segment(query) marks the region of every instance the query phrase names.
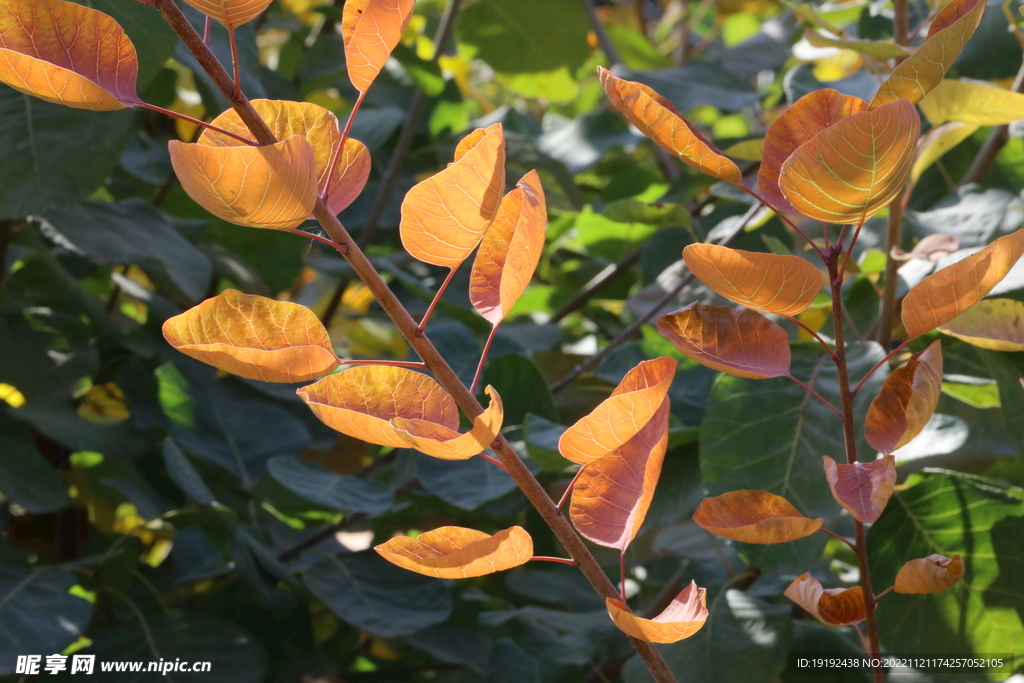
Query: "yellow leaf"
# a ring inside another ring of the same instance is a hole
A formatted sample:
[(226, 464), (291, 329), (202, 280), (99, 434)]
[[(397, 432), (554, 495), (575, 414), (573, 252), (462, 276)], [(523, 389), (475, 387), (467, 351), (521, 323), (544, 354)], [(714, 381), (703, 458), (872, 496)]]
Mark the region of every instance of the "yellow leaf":
[(533, 542), (528, 533), (520, 527), (514, 526), (492, 535), (466, 528), (447, 526), (420, 534), (415, 538), (407, 537), (397, 537), (375, 547), (376, 552), (393, 564), (418, 573), (443, 579), (461, 579), (486, 575), (519, 566), (529, 561), (533, 554)]

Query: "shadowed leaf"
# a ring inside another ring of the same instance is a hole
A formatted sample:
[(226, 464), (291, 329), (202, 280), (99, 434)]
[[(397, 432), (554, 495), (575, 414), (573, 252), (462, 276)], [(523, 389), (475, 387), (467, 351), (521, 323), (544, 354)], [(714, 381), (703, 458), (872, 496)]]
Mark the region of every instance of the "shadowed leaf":
[(411, 18), (415, 0), (348, 0), (343, 9), (341, 28), (345, 49), (345, 57), (350, 80), (357, 90), (365, 93), (386, 63), (401, 37)]
[(672, 643), (688, 638), (701, 629), (708, 617), (708, 611), (706, 605), (706, 589), (697, 587), (695, 582), (691, 581), (690, 585), (677, 595), (661, 614), (651, 619), (645, 619), (636, 615), (620, 600), (613, 598), (606, 598), (606, 606), (612, 620), (619, 629), (631, 637), (653, 643)]
[(391, 425), (397, 430), (397, 434), (406, 441), (406, 445), (434, 457), (449, 460), (462, 460), (478, 454), (488, 447), (500, 431), (504, 414), (500, 397), (493, 387), (487, 386), (484, 391), (491, 399), (491, 403), (484, 412), (473, 420), (473, 427), (471, 431), (463, 434), (442, 424), (429, 421), (396, 417), (391, 420)]
[(948, 589), (955, 585), (963, 576), (965, 572), (965, 567), (959, 554), (954, 555), (952, 559), (939, 554), (934, 554), (927, 557), (908, 561), (900, 569), (895, 579), (894, 592), (908, 594), (919, 594), (940, 592)]
[(896, 479), (895, 458), (889, 454), (869, 463), (837, 464), (830, 456), (822, 456), (823, 464), (827, 481), (835, 499), (857, 520), (864, 523), (872, 523), (878, 519), (885, 507), (895, 487)]
[(787, 597), (828, 626), (845, 626), (859, 623), (866, 618), (865, 606), (862, 587), (823, 589), (819, 581), (812, 577), (810, 573), (803, 573), (783, 592)]
[(822, 526), (823, 520), (804, 517), (784, 498), (765, 491), (739, 490), (704, 499), (693, 516), (693, 521), (707, 531), (726, 538), (749, 543), (764, 544), (782, 543), (810, 535)]
[(272, 0), (184, 0), (190, 5), (201, 12), (223, 24), (230, 30), (247, 23), (258, 17), (269, 5)]
[(452, 526), (447, 526), (423, 533), (416, 537), (397, 537), (375, 547), (376, 552), (393, 564), (417, 573), (444, 579), (460, 579), (481, 576), (509, 569), (527, 563), (533, 555), (533, 542), (529, 534), (520, 527), (514, 526), (491, 535), (471, 529)]
[(1024, 95), (1004, 88), (976, 82), (944, 79), (918, 103), (920, 108), (934, 127), (949, 121), (959, 121), (977, 126), (1001, 125), (1024, 118)]
[(1024, 351), (1024, 303), (1010, 299), (991, 299), (984, 300), (938, 328), (941, 332), (958, 338), (975, 346), (996, 351)]
[(889, 454), (911, 441), (925, 426), (934, 412), (941, 394), (942, 371), (943, 363), (940, 341), (935, 341), (926, 349), (912, 356), (907, 364), (893, 372), (886, 380), (881, 390), (870, 406), (865, 422), (865, 436), (870, 445), (885, 454)]

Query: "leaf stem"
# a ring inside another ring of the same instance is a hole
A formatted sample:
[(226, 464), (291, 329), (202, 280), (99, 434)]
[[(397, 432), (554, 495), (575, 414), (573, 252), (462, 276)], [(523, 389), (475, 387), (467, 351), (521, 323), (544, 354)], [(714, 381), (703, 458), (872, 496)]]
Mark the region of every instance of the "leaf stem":
[(325, 201), (329, 199), (326, 193), (329, 191), (332, 180), (336, 171), (338, 162), (343, 155), (345, 145), (355, 118), (364, 100), (367, 91), (360, 91), (356, 101), (352, 109), (349, 113), (346, 123), (343, 129), (339, 145), (333, 152), (331, 162), (329, 166), (329, 171), (326, 176), (325, 197)]
[(494, 339), (500, 323), (493, 325), (491, 331), (488, 336), (481, 354), (480, 360), (476, 369), (470, 389), (471, 394), (476, 395), (479, 382), (485, 362)]
[(428, 321), (446, 289), (455, 275), (456, 269), (452, 268), (446, 278), (441, 285), (419, 324), (416, 329), (416, 335), (421, 337)]
[(205, 17), (204, 27), (203, 42), (208, 46), (210, 46), (211, 25), (212, 19), (208, 16)]
[(820, 335), (807, 325), (795, 317), (786, 315), (786, 318), (806, 331), (810, 334), (822, 345), (832, 358), (834, 362), (838, 360), (836, 354), (828, 343), (824, 341)]
[(847, 538), (822, 527), (817, 530), (835, 538), (843, 542), (849, 546), (854, 552), (857, 552), (857, 548), (855, 544)]
[(627, 599), (626, 594), (626, 573), (625, 550), (620, 551), (620, 594), (622, 602), (626, 603)]
[(259, 146), (259, 144), (245, 137), (221, 128), (203, 120), (194, 118), (187, 115), (147, 103), (140, 101), (132, 102), (140, 107), (173, 117), (230, 137), (243, 143), (252, 146)]
[(498, 460), (482, 452), (478, 456), (496, 466), (500, 469), (507, 472), (507, 470), (502, 463)]
[(855, 397), (865, 383), (875, 371), (909, 345), (911, 340), (907, 340), (894, 349), (884, 358), (875, 365), (860, 381), (852, 391), (852, 396)]
[(578, 480), (583, 473), (584, 467), (580, 465), (580, 469), (576, 473), (557, 503), (556, 508), (561, 512), (563, 509), (565, 504), (569, 499), (574, 488)]
[(529, 561), (542, 561), (559, 563), (577, 567), (579, 564), (576, 560), (569, 558), (564, 558), (549, 556), (532, 556)]
[(289, 231), (292, 233), (310, 239), (316, 240), (344, 254), (343, 250), (344, 246), (336, 243), (329, 239), (322, 236), (296, 228)]
[(240, 99), (242, 95), (240, 76), (240, 67), (235, 32), (233, 28), (229, 28), (228, 31), (230, 48), (231, 52), (233, 69), (234, 91), (234, 95), (236, 99)]
[(895, 586), (890, 587), (874, 597), (876, 603), (880, 601), (882, 597), (883, 597), (890, 592), (894, 590)]
[(823, 262), (827, 262), (828, 258), (825, 252), (800, 228), (795, 223), (757, 193), (743, 185), (739, 183), (738, 187), (770, 209), (787, 225), (805, 240), (815, 251)]
[(783, 375), (801, 387), (811, 395), (817, 398), (836, 415), (841, 419), (843, 418), (843, 414), (829, 401), (819, 394), (809, 386), (791, 374)]

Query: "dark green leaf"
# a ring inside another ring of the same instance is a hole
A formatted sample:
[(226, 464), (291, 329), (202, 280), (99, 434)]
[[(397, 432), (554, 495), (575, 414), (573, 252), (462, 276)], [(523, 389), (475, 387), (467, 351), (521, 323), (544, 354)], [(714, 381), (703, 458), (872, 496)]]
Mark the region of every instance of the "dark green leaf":
[(558, 417), (553, 398), (548, 388), (547, 383), (535, 363), (525, 356), (517, 355), (505, 355), (494, 359), (486, 366), (480, 388), (493, 385), (501, 397), (504, 408), (504, 426), (522, 424), (528, 412), (552, 421), (557, 421)]
[(524, 439), (527, 451), (531, 460), (546, 472), (563, 473), (572, 463), (561, 456), (558, 450), (558, 442), (566, 427), (528, 412), (523, 423)]
[(9, 499), (31, 513), (38, 514), (57, 511), (69, 502), (64, 482), (58, 473), (35, 448), (28, 434), (15, 436), (15, 426), (0, 418), (0, 428), (4, 432), (0, 437), (0, 492)]
[(213, 505), (217, 503), (213, 494), (193, 465), (171, 438), (167, 437), (164, 442), (163, 449), (163, 456), (166, 469), (171, 477), (184, 493), (201, 505)]
[(330, 509), (378, 515), (394, 506), (394, 496), (391, 488), (381, 482), (352, 476), (337, 474), (315, 463), (292, 456), (281, 456), (272, 459), (268, 465), (270, 475), (290, 490), (313, 503)]
[(136, 429), (129, 419), (109, 424), (103, 424), (84, 419), (68, 404), (56, 404), (28, 403), (11, 414), (30, 423), (39, 431), (55, 441), (75, 450), (94, 451), (109, 457), (131, 457), (140, 455), (149, 449), (150, 443), (146, 435)]
[(451, 461), (443, 460), (421, 454), (416, 461), (415, 472), (423, 487), (447, 503), (465, 510), (474, 510), (485, 503), (500, 497), (517, 488), (516, 484), (509, 475), (481, 458), (474, 457), (467, 460)]
[(431, 627), (405, 637), (404, 641), (413, 647), (427, 653), (441, 661), (456, 664), (463, 664), (481, 674), (487, 674), (494, 642), (474, 630), (458, 626), (439, 625)]

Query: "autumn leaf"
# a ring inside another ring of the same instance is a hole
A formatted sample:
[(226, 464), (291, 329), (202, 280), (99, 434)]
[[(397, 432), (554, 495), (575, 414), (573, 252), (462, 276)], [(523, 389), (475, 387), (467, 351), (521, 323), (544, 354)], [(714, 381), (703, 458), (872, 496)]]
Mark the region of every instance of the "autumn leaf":
[(799, 257), (746, 251), (710, 244), (690, 244), (683, 251), (684, 261), (693, 274), (714, 291), (726, 298), (749, 308), (793, 317), (808, 308), (822, 288), (823, 278), (821, 271), (808, 261)]
[(504, 416), (502, 403), (499, 395), (493, 387), (487, 385), (484, 392), (492, 399), (487, 409), (473, 420), (473, 427), (471, 431), (463, 434), (444, 425), (425, 420), (410, 419), (401, 417), (393, 418), (390, 423), (397, 430), (397, 434), (406, 441), (406, 445), (434, 457), (449, 460), (463, 460), (478, 454), (487, 448), (500, 432)]
[(853, 588), (845, 588), (823, 589), (819, 581), (808, 572), (801, 575), (785, 590), (784, 595), (825, 624), (834, 627), (857, 624), (866, 618), (866, 610), (862, 588), (858, 586)]
[(629, 636), (648, 642), (661, 643), (673, 643), (694, 635), (707, 622), (708, 612), (706, 605), (706, 589), (697, 587), (695, 582), (691, 581), (690, 585), (677, 595), (661, 614), (652, 619), (645, 619), (632, 613), (626, 604), (615, 598), (606, 598), (606, 607), (612, 620), (618, 628)]
[(24, 93), (51, 102), (79, 109), (102, 111), (118, 110), (140, 103), (136, 88), (138, 64), (135, 48), (119, 24), (108, 15), (80, 4), (58, 0), (5, 0), (0, 6), (0, 81)]
[(164, 336), (175, 349), (191, 357), (235, 375), (259, 381), (291, 383), (305, 381), (323, 376), (338, 367), (339, 361), (335, 355), (327, 332), (314, 313), (303, 305), (246, 294), (230, 289), (166, 321), (162, 328)]
[(704, 365), (736, 376), (757, 379), (784, 376), (789, 373), (791, 358), (788, 334), (781, 327), (759, 313), (748, 309), (710, 306), (696, 302), (680, 310), (660, 317), (656, 328), (684, 355)]
[(412, 16), (415, 0), (349, 0), (344, 4), (341, 29), (345, 50), (345, 58), (350, 80), (358, 91), (365, 93), (386, 63), (400, 39)]
[(190, 5), (201, 12), (219, 22), (231, 30), (257, 18), (270, 4), (273, 0), (184, 0)]
[(958, 338), (977, 347), (997, 351), (1024, 351), (1024, 303), (1014, 300), (1001, 298), (984, 300), (938, 328), (941, 332)]
[(937, 126), (950, 121), (958, 121), (977, 126), (1003, 125), (1024, 118), (1024, 95), (998, 86), (978, 82), (944, 79), (920, 101), (919, 106), (921, 110), (933, 125)]
[(742, 174), (737, 165), (726, 157), (683, 118), (672, 104), (648, 86), (618, 78), (602, 67), (598, 67), (598, 75), (611, 104), (645, 135), (661, 147), (691, 167), (709, 176), (738, 185), (742, 182)]
[(704, 499), (693, 516), (693, 521), (702, 528), (714, 534), (738, 541), (760, 544), (772, 544), (790, 541), (807, 536), (817, 531), (823, 525), (823, 519), (811, 519), (803, 516), (785, 499), (766, 491), (739, 490)]
[(529, 561), (533, 554), (533, 541), (529, 534), (519, 526), (514, 526), (491, 535), (472, 529), (448, 526), (422, 533), (414, 538), (406, 536), (396, 537), (374, 548), (383, 558), (396, 565), (414, 572), (443, 579), (461, 579), (486, 575), (519, 566)]
[(865, 436), (870, 445), (885, 454), (889, 454), (906, 444), (919, 434), (931, 417), (938, 403), (941, 391), (943, 361), (940, 341), (935, 341), (926, 349), (912, 356), (907, 364), (893, 372), (885, 381), (878, 395), (871, 403), (865, 421)]
[(924, 558), (920, 558), (906, 562), (900, 569), (895, 579), (894, 592), (908, 594), (921, 594), (939, 592), (949, 589), (953, 586), (964, 576), (965, 567), (961, 559), (961, 555), (957, 554), (951, 559), (938, 554), (934, 554)]
[(897, 478), (894, 456), (887, 455), (869, 463), (836, 464), (835, 460), (828, 456), (822, 456), (826, 478), (834, 498), (858, 521), (864, 523), (873, 523), (879, 518), (893, 492)]
[(965, 123), (961, 121), (950, 121), (931, 128), (919, 141), (917, 155), (910, 176), (911, 182), (917, 182), (925, 171), (947, 152), (972, 135), (979, 127), (978, 125)]

